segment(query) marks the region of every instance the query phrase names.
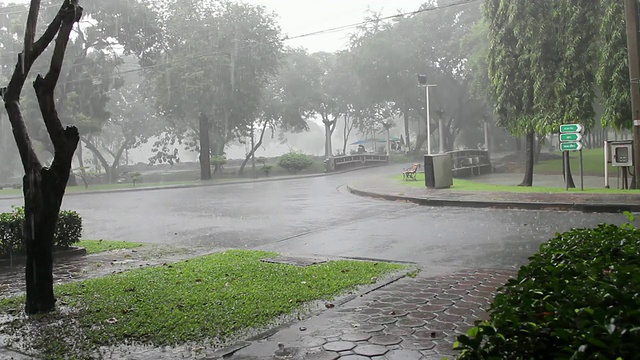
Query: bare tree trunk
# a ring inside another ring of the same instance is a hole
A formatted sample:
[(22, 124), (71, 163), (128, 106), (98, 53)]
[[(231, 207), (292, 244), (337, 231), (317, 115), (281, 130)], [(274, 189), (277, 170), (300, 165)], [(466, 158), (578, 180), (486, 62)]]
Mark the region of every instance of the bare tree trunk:
[[(54, 92), (62, 66), (65, 51), (73, 24), (79, 20), (82, 15), (82, 8), (78, 6), (76, 1), (65, 0), (53, 21), (49, 25), (41, 38), (34, 42), (36, 26), (40, 4), (40, 0), (32, 0), (26, 26), (23, 51), (20, 55), (8, 86), (0, 91), (12, 126), (15, 141), (19, 151), (25, 173), (23, 180), (25, 211), (24, 237), (27, 255), (26, 264), (26, 314), (32, 314), (48, 312), (54, 309), (56, 300), (53, 291), (53, 236), (61, 204), (69, 177), (73, 156), (79, 141), (78, 128), (72, 127), (63, 128), (55, 107)], [(50, 167), (43, 167), (36, 155), (22, 115), (19, 103), (22, 90), (28, 74), (34, 62), (43, 52), (53, 40), (58, 33), (49, 69), (45, 77), (38, 75), (34, 83), (39, 106), (47, 131), (55, 149), (53, 162)]]
[(534, 139), (535, 143), (535, 147), (534, 164), (538, 164), (542, 147), (543, 143), (542, 145), (543, 140), (538, 137), (537, 137), (535, 138)]
[(422, 155), (420, 152), (421, 148), (425, 142), (426, 140), (426, 135), (422, 134), (418, 134), (416, 140), (416, 145), (414, 149), (414, 155), (418, 156)]
[(344, 118), (343, 139), (343, 149), (342, 153), (346, 156), (346, 150), (349, 138), (352, 131), (354, 127), (354, 123), (355, 119), (352, 118), (350, 122), (349, 120), (349, 116), (345, 114)]
[(104, 169), (107, 176), (107, 182), (110, 184), (116, 183), (117, 177), (114, 170), (107, 160), (98, 149), (95, 144), (85, 138), (81, 138), (82, 142), (84, 142), (85, 146), (93, 153), (95, 159), (96, 157)]
[(408, 101), (405, 101), (405, 107), (403, 112), (404, 122), (405, 138), (406, 142), (405, 146), (406, 148), (406, 152), (410, 152), (411, 151), (410, 146), (410, 138), (409, 125), (410, 127), (409, 120), (410, 120), (409, 115), (409, 111), (410, 107)]
[(330, 127), (331, 129), (331, 122), (327, 120), (323, 120), (324, 125), (325, 129), (325, 158), (333, 156), (332, 155), (331, 132)]
[(522, 138), (519, 136), (518, 136), (514, 138), (515, 142), (515, 149), (518, 154), (522, 153)]
[(563, 154), (563, 176), (568, 185), (569, 188), (574, 188), (576, 187), (572, 176), (570, 165), (570, 156), (569, 151), (564, 151)]
[(525, 168), (525, 173), (523, 181), (518, 186), (532, 186), (533, 184), (534, 157), (535, 149), (535, 131), (529, 131), (526, 136), (526, 142), (525, 155), (526, 159)]
[(246, 156), (238, 172), (239, 175), (242, 176), (247, 163), (253, 157), (255, 153), (262, 145), (264, 137), (268, 123), (267, 124), (266, 120), (262, 127), (260, 137), (257, 143), (255, 143), (251, 150)]
[(199, 135), (200, 151), (199, 158), (201, 173), (200, 180), (212, 180), (211, 167), (211, 159), (210, 140), (209, 133), (210, 125), (209, 120), (206, 114), (201, 113), (199, 117)]

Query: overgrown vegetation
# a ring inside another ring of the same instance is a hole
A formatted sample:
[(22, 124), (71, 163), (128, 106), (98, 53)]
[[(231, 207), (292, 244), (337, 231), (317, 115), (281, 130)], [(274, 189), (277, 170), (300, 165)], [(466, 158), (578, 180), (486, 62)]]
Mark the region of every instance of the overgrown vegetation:
[(279, 166), (285, 169), (291, 174), (296, 174), (303, 170), (308, 168), (313, 165), (313, 159), (309, 156), (305, 154), (297, 152), (290, 152), (290, 153), (282, 155), (279, 160), (278, 163)]
[(541, 245), (540, 252), (530, 257), (530, 263), (521, 268), (516, 279), (512, 279), (500, 290), (491, 307), (491, 318), (470, 330), (467, 335), (459, 336), (457, 346), (464, 351), (458, 359), (636, 359), (640, 349), (640, 274), (640, 232), (631, 225), (633, 218), (629, 213), (630, 223), (620, 226), (604, 224), (594, 229), (576, 229), (557, 235), (547, 243)]
[[(23, 207), (15, 207), (13, 212), (7, 213), (0, 213), (0, 258), (8, 257), (12, 254), (24, 254), (26, 249), (24, 243), (23, 230), (25, 218)], [(82, 219), (78, 213), (74, 211), (68, 211), (62, 210), (59, 215), (54, 234), (54, 247), (59, 248), (67, 248), (77, 243), (80, 239), (82, 231)]]
[[(60, 303), (69, 305), (43, 319), (39, 330), (33, 331), (30, 320), (20, 317), (4, 329), (5, 333), (12, 331), (14, 336), (27, 336), (36, 352), (52, 358), (81, 358), (95, 356), (99, 347), (126, 343), (168, 345), (196, 342), (201, 346), (207, 339), (216, 342), (224, 341), (248, 329), (266, 326), (279, 316), (290, 313), (312, 300), (328, 300), (358, 285), (372, 283), (383, 274), (406, 268), (401, 265), (385, 263), (353, 261), (334, 261), (307, 267), (267, 263), (259, 260), (278, 255), (268, 252), (234, 250), (173, 264), (130, 271), (116, 275), (57, 286), (55, 290)], [(0, 311), (5, 314), (21, 313), (21, 300), (13, 298), (0, 301)]]

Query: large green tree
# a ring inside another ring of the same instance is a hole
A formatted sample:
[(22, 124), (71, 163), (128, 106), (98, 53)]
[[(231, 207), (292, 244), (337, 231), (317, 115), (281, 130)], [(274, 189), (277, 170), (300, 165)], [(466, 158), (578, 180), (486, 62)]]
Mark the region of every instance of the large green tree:
[(185, 144), (200, 151), (201, 180), (211, 179), (210, 155), (224, 156), (224, 150), (231, 140), (244, 136), (255, 120), (262, 93), (271, 78), (276, 74), (283, 51), (281, 35), (273, 15), (267, 12), (264, 7), (229, 1), (167, 1), (162, 9), (164, 34), (161, 51), (156, 59), (156, 65), (149, 74), (153, 84), (152, 91), (160, 115), (167, 120), (165, 134), (155, 146), (156, 154), (153, 159), (158, 161), (171, 160), (175, 154), (167, 154), (168, 144), (175, 143)]
[(307, 122), (314, 114), (313, 110), (318, 74), (317, 64), (304, 49), (287, 49), (278, 73), (263, 90), (255, 122), (249, 124), (250, 128), (245, 132), (249, 134), (251, 146), (239, 170), (239, 174), (242, 175), (245, 167), (249, 160), (255, 158), (255, 153), (262, 145), (266, 131), (270, 131), (273, 137), (276, 131), (299, 132), (308, 131), (309, 127)]
[[(465, 128), (473, 128), (481, 119), (476, 109), (483, 104), (469, 95), (468, 74), (465, 69), (469, 51), (461, 45), (461, 41), (481, 17), (478, 3), (473, 3), (436, 9), (436, 2), (426, 2), (418, 13), (409, 16), (399, 17), (392, 22), (382, 21), (379, 15), (373, 14), (368, 15), (366, 24), (360, 27), (352, 37), (350, 49), (355, 59), (353, 69), (366, 92), (365, 98), (371, 107), (384, 102), (391, 103), (403, 116), (405, 137), (410, 144), (411, 119), (418, 119), (423, 125), (426, 121), (426, 109), (423, 89), (418, 88), (417, 74), (427, 75), (430, 84), (438, 84), (437, 88), (431, 88), (431, 121), (439, 120), (437, 124), (431, 124), (432, 134), (439, 131), (445, 149), (451, 149), (458, 134)], [(417, 131), (416, 149), (420, 147), (426, 139), (426, 134), (422, 131)]]
[[(121, 86), (123, 82), (119, 72), (129, 70), (123, 60), (123, 55), (135, 59), (141, 64), (147, 63), (154, 52), (160, 30), (157, 21), (157, 15), (149, 8), (148, 4), (138, 0), (133, 1), (117, 0), (86, 0), (85, 18), (72, 29), (72, 35), (67, 48), (68, 61), (63, 64), (56, 93), (58, 112), (69, 123), (77, 126), (81, 134), (81, 144), (96, 150), (101, 130), (110, 119), (110, 115), (106, 108), (109, 98), (109, 92)], [(27, 6), (13, 5), (5, 16), (0, 9), (0, 20), (4, 26), (0, 26), (0, 43), (6, 51), (0, 54), (0, 66), (4, 68), (9, 66), (22, 47), (20, 39), (22, 31), (19, 24), (24, 22), (28, 13)], [(27, 125), (36, 143), (36, 151), (47, 158), (53, 156), (54, 149), (44, 125), (37, 121), (27, 121)], [(22, 96), (23, 110), (29, 119), (33, 119), (38, 113), (37, 101), (32, 96)], [(42, 18), (54, 17), (57, 6), (53, 0), (42, 1)], [(36, 70), (44, 70), (45, 65), (36, 62), (34, 66)], [(77, 153), (82, 168), (82, 145)], [(44, 52), (50, 56), (51, 49)], [(41, 20), (40, 25), (46, 25)]]
[[(490, 45), (487, 59), (490, 97), (498, 116), (498, 123), (516, 135), (526, 134), (527, 142), (525, 177), (521, 185), (532, 186), (533, 178), (535, 132), (542, 136), (556, 132), (561, 123), (582, 123), (588, 130), (594, 125), (595, 75), (595, 60), (597, 37), (597, 21), (598, 7), (594, 7), (593, 1), (584, 0), (538, 1), (525, 2), (513, 1), (487, 0), (485, 4), (485, 13), (489, 28)], [(567, 182), (572, 186), (571, 172), (566, 172)], [(565, 153), (565, 164), (569, 163), (568, 153)]]
[(601, 92), (601, 101), (605, 107), (602, 116), (602, 126), (612, 126), (618, 130), (629, 129), (633, 126), (631, 110), (631, 101), (629, 89), (629, 75), (627, 41), (625, 25), (625, 15), (624, 2), (612, 0), (601, 0), (600, 12), (597, 16), (601, 19), (599, 30), (600, 37), (597, 45), (599, 49), (598, 56), (597, 83)]

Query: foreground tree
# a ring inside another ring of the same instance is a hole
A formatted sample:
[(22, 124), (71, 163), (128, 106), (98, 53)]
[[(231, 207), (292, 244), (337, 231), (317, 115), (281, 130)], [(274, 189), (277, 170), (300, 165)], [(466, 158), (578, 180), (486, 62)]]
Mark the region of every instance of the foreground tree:
[[(25, 223), (24, 232), (27, 253), (26, 274), (26, 313), (31, 314), (48, 312), (54, 309), (56, 301), (53, 292), (53, 260), (52, 256), (54, 231), (69, 175), (73, 156), (79, 140), (78, 129), (72, 126), (64, 128), (55, 110), (54, 92), (60, 73), (70, 33), (75, 22), (79, 21), (82, 15), (82, 9), (75, 0), (65, 0), (53, 20), (39, 39), (35, 41), (36, 26), (40, 7), (40, 0), (31, 0), (24, 38), (24, 48), (18, 59), (8, 86), (0, 91), (4, 101), (25, 173), (23, 180), (25, 211)], [(56, 37), (55, 45), (48, 71), (45, 77), (38, 75), (33, 85), (46, 128), (55, 149), (54, 159), (49, 167), (44, 167), (36, 155), (21, 112), (20, 103), (21, 92), (32, 65), (54, 39)]]

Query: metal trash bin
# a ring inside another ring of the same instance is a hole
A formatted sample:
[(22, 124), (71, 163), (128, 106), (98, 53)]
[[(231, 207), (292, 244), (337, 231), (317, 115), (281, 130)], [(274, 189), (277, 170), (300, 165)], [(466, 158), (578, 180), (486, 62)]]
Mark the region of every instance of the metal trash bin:
[(453, 185), (452, 159), (450, 154), (436, 154), (434, 155), (425, 155), (424, 158), (425, 180), (425, 184), (427, 188), (437, 189), (448, 188)]

